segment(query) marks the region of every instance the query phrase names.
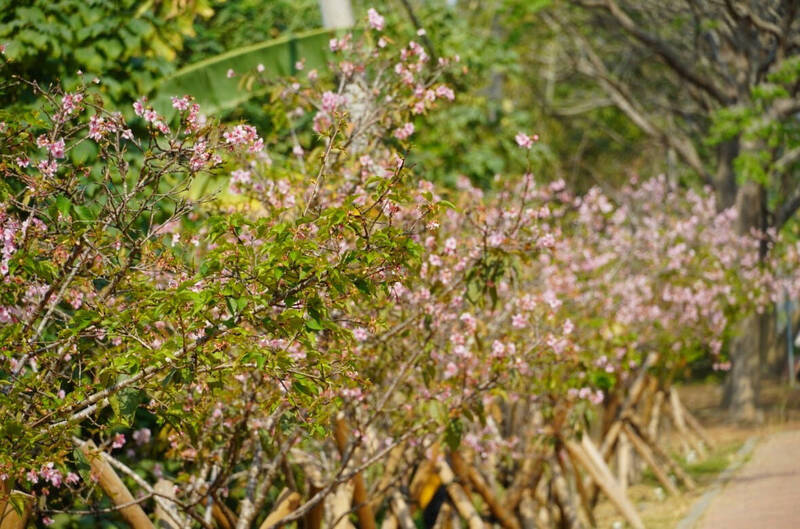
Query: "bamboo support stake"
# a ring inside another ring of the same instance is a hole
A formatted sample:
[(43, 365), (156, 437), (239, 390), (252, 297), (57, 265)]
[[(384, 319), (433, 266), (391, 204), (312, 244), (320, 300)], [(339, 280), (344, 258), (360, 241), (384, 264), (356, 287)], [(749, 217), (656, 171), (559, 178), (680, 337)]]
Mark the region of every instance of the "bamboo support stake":
[(530, 490), (526, 489), (521, 495), (521, 499), (519, 503), (519, 512), (521, 524), (523, 529), (538, 529), (537, 512), (536, 503), (531, 495)]
[(396, 516), (389, 511), (384, 517), (380, 526), (380, 529), (399, 529), (399, 524)]
[(479, 472), (471, 465), (466, 464), (458, 453), (453, 453), (452, 457), (454, 470), (459, 466), (459, 476), (463, 482), (465, 478), (471, 483), (474, 489), (484, 500), (492, 513), (504, 529), (521, 529), (518, 521), (514, 515), (506, 509), (503, 503), (499, 502), (492, 491)]
[(661, 415), (661, 411), (664, 401), (664, 391), (658, 391), (654, 398), (653, 407), (647, 429), (648, 434), (652, 439), (656, 439), (658, 435), (658, 432)]
[(328, 495), (325, 500), (326, 502), (327, 527), (330, 529), (356, 529), (350, 520), (348, 515), (351, 511), (353, 485), (351, 481), (338, 485), (333, 493)]
[[(590, 500), (589, 493), (579, 472), (578, 466), (573, 457), (567, 452), (571, 469), (572, 476), (574, 479), (576, 487), (584, 514), (589, 527), (596, 527), (597, 523), (594, 514)], [(569, 472), (562, 461), (562, 469), (565, 473)]]
[(625, 491), (628, 487), (628, 480), (631, 469), (631, 444), (624, 432), (619, 434), (617, 455), (618, 471), (618, 481), (622, 490)]
[(629, 424), (639, 436), (653, 451), (656, 455), (666, 461), (668, 466), (673, 472), (686, 486), (690, 490), (695, 490), (696, 484), (692, 478), (681, 468), (679, 464), (672, 459), (638, 423), (633, 417), (629, 417)]
[(411, 514), (408, 506), (403, 496), (396, 490), (391, 493), (390, 505), (392, 512), (396, 517), (398, 521), (400, 529), (416, 529), (416, 525)]
[(650, 367), (654, 364), (658, 357), (656, 353), (650, 353), (645, 359), (635, 379), (632, 384), (625, 400), (619, 408), (615, 422), (610, 427), (603, 440), (601, 447), (601, 451), (603, 458), (607, 461), (615, 444), (621, 428), (621, 420), (627, 414), (629, 410), (636, 406), (643, 393), (646, 386), (647, 375)]
[(457, 481), (455, 476), (452, 470), (443, 457), (439, 457), (436, 463), (436, 469), (441, 480), (454, 504), (455, 508), (461, 516), (467, 523), (469, 529), (484, 529), (484, 523), (467, 495)]
[[(356, 505), (356, 511), (358, 516), (360, 529), (376, 529), (376, 525), (373, 512), (367, 496), (366, 487), (363, 475), (360, 472), (351, 479), (354, 487), (353, 494), (353, 500)], [(350, 435), (343, 415), (341, 413), (336, 420), (334, 436), (340, 455), (344, 455), (348, 444)]]
[(298, 508), (301, 502), (301, 497), (297, 492), (284, 489), (276, 501), (276, 506), (260, 525), (260, 529), (274, 529), (278, 527), (281, 520)]
[[(155, 509), (156, 526), (160, 529), (181, 529), (187, 526), (186, 521), (178, 512), (173, 501), (175, 498), (175, 486), (171, 481), (164, 479), (159, 479), (153, 488), (153, 490), (158, 496)], [(234, 529), (224, 527), (221, 529)]]
[(395, 475), (402, 460), (405, 449), (405, 443), (400, 443), (390, 451), (388, 458), (381, 477), (374, 489), (373, 496), (370, 502), (370, 506), (373, 512), (379, 508), (390, 488), (392, 481), (397, 478)]
[(81, 451), (90, 463), (92, 474), (97, 477), (97, 481), (100, 486), (116, 506), (127, 505), (120, 508), (119, 512), (128, 524), (135, 529), (155, 529), (154, 525), (147, 516), (139, 504), (134, 503), (135, 499), (100, 451), (92, 441), (88, 441), (80, 445)]
[(437, 517), (432, 529), (452, 529), (450, 528), (453, 512), (451, 506), (446, 502), (441, 505)]
[(221, 529), (235, 529), (237, 522), (236, 516), (227, 505), (218, 500), (212, 504), (212, 515), (217, 525)]
[[(317, 466), (307, 461), (301, 465), (308, 485), (308, 497), (311, 498), (324, 488), (323, 478), (319, 469)], [(302, 529), (321, 529), (325, 511), (325, 501), (320, 501), (310, 509), (305, 515), (302, 522)]]
[(9, 491), (4, 480), (0, 484), (0, 529), (25, 529), (30, 515), (32, 506), (34, 501), (34, 497), (26, 493), (20, 491), (14, 490)]
[(618, 419), (612, 424), (602, 442), (600, 449), (603, 459), (607, 461), (610, 457), (614, 446), (622, 428), (622, 420)]
[[(320, 501), (307, 512), (303, 520), (303, 529), (321, 529), (322, 523), (324, 516), (324, 509), (325, 503), (324, 501)], [(318, 493), (323, 488), (312, 482), (309, 485), (308, 496), (312, 497)]]
[(678, 395), (677, 401), (679, 406), (680, 406), (683, 417), (688, 426), (692, 429), (702, 441), (709, 449), (713, 448), (714, 444), (710, 437), (700, 423), (688, 409), (683, 404)]
[(535, 456), (529, 455), (524, 461), (521, 469), (516, 475), (512, 484), (508, 487), (504, 502), (508, 509), (514, 511), (522, 498), (523, 492), (529, 488), (535, 488), (542, 474), (544, 463), (544, 458), (540, 455)]
[(551, 457), (549, 466), (553, 475), (552, 484), (556, 499), (561, 509), (562, 516), (564, 523), (563, 525), (569, 529), (581, 529), (583, 526), (579, 517), (578, 509), (574, 502), (574, 495), (570, 493), (569, 487), (566, 479), (562, 472), (556, 455)]
[(644, 525), (634, 506), (615, 481), (605, 462), (587, 436), (583, 436), (581, 445), (569, 439), (564, 444), (570, 454), (589, 474), (593, 480), (605, 494), (620, 513), (634, 529), (644, 529)]
[(682, 442), (687, 443), (697, 451), (697, 455), (701, 457), (705, 457), (706, 452), (702, 445), (687, 428), (679, 396), (676, 390), (672, 388), (669, 393), (671, 416), (675, 425), (682, 437)]
[(680, 494), (675, 484), (671, 481), (666, 473), (656, 460), (651, 450), (641, 438), (626, 424), (623, 428), (631, 441), (634, 447), (655, 474), (658, 480), (667, 490), (671, 494), (677, 496)]

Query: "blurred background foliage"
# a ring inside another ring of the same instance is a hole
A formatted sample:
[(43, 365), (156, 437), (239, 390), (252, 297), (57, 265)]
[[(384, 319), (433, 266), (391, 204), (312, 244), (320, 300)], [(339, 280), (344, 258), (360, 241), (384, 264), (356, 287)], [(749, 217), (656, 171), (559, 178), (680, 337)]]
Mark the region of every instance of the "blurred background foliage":
[[(387, 17), (387, 33), (393, 39), (420, 41), (434, 57), (459, 55), (461, 68), (446, 80), (456, 89), (457, 101), (442, 111), (419, 118), (411, 159), (432, 178), (452, 185), (461, 174), (485, 188), (506, 172), (525, 170), (529, 165), (540, 180), (566, 179), (578, 191), (599, 183), (609, 189), (638, 172), (660, 172), (670, 165), (662, 149), (639, 131), (594, 85), (573, 72), (558, 53), (561, 34), (543, 21), (542, 12), (563, 8), (548, 0), (393, 0), (373, 2), (353, 0), (356, 19), (362, 21), (368, 8), (374, 7)], [(100, 77), (104, 94), (128, 113), (131, 102), (142, 95), (154, 96), (159, 83), (180, 69), (240, 48), (322, 27), (318, 0), (152, 0), (144, 3), (127, 0), (1, 0), (0, 41), (7, 43), (6, 57), (11, 63), (10, 73), (47, 84), (61, 78), (66, 87)], [(218, 117), (229, 120), (248, 119), (268, 133), (275, 115), (264, 97), (250, 99)], [(542, 140), (528, 158), (512, 142), (517, 131), (539, 134)], [(28, 103), (21, 91), (10, 91), (0, 103), (6, 109)]]

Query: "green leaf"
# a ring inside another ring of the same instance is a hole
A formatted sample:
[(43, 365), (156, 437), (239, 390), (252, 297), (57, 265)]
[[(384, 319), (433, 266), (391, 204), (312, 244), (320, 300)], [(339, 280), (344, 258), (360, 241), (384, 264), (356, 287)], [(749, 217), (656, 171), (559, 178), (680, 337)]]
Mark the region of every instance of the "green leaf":
[[(265, 67), (264, 75), (275, 78), (294, 74), (294, 63), (301, 58), (306, 58), (306, 68), (326, 68), (328, 55), (328, 41), (334, 33), (330, 30), (315, 30), (293, 36), (267, 41), (236, 49), (186, 67), (161, 83), (157, 90), (157, 95), (153, 101), (156, 109), (170, 117), (175, 113), (170, 100), (171, 96), (193, 95), (205, 113), (213, 114), (223, 110), (234, 108), (241, 103), (264, 92), (248, 91), (240, 86), (241, 75), (255, 70), (260, 63)], [(227, 77), (228, 70), (233, 70), (237, 75), (232, 78)]]
[(320, 331), (324, 328), (321, 322), (318, 320), (314, 318), (309, 318), (305, 323), (306, 327), (310, 330), (315, 331)]
[(70, 209), (72, 205), (71, 201), (66, 197), (60, 194), (56, 199), (56, 208), (64, 217), (68, 217), (70, 213)]
[(451, 450), (456, 450), (460, 444), (463, 432), (463, 424), (460, 419), (456, 417), (457, 418), (451, 418), (446, 427), (445, 432), (445, 442)]

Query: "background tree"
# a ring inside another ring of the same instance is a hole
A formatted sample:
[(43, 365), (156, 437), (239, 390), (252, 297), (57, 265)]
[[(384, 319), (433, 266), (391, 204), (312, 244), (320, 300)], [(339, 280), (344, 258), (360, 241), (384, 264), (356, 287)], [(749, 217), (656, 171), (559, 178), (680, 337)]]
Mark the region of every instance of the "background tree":
[[(708, 2), (619, 2), (615, 0), (580, 0), (563, 4), (543, 15), (543, 20), (561, 33), (561, 58), (569, 60), (574, 70), (592, 81), (642, 131), (676, 154), (688, 170), (683, 181), (697, 181), (713, 187), (719, 208), (736, 207), (739, 233), (758, 230), (766, 234), (759, 251), (762, 259), (769, 248), (768, 236), (786, 227), (800, 206), (798, 123), (800, 76), (799, 5), (790, 1), (738, 2), (731, 0)], [(730, 380), (729, 404), (739, 418), (752, 419), (754, 415), (760, 350), (765, 347), (765, 322), (751, 314), (730, 346), (734, 365)]]

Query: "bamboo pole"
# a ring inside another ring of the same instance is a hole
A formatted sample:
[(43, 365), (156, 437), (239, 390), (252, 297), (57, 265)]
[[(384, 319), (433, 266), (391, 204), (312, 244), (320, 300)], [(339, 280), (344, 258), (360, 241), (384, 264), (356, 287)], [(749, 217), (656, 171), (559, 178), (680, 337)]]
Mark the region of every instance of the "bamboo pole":
[(453, 512), (453, 508), (446, 502), (441, 505), (437, 517), (432, 529), (452, 529), (450, 528)]
[(618, 481), (622, 490), (625, 491), (628, 487), (628, 481), (631, 469), (631, 444), (624, 432), (619, 434), (617, 454), (618, 472)]
[(104, 454), (98, 450), (94, 442), (88, 441), (80, 444), (80, 449), (89, 462), (92, 474), (96, 477), (99, 485), (117, 507), (125, 505), (119, 509), (121, 515), (129, 525), (135, 529), (156, 529), (153, 524), (127, 488), (106, 459)]
[(9, 490), (5, 481), (0, 481), (0, 529), (24, 529), (27, 525), (34, 499), (32, 495), (16, 490)]
[(644, 525), (634, 506), (616, 482), (607, 466), (588, 436), (584, 435), (581, 444), (571, 440), (565, 441), (564, 445), (577, 463), (584, 468), (598, 486), (606, 495), (619, 512), (634, 529), (644, 529)]
[(687, 408), (683, 404), (678, 394), (676, 398), (677, 403), (681, 410), (683, 418), (684, 418), (687, 424), (698, 436), (709, 449), (713, 448), (714, 443), (701, 424)]
[(699, 457), (705, 457), (706, 452), (702, 445), (687, 428), (678, 394), (673, 387), (669, 392), (670, 409), (673, 422), (681, 435), (682, 442), (686, 443), (696, 450)]
[(552, 484), (554, 493), (562, 515), (563, 525), (569, 529), (582, 529), (583, 525), (580, 519), (578, 509), (574, 502), (574, 495), (570, 493), (567, 481), (561, 470), (559, 461), (557, 461), (557, 455), (551, 456), (549, 465), (553, 475)]
[(237, 522), (237, 518), (230, 508), (222, 502), (217, 500), (212, 503), (212, 514), (213, 518), (220, 529), (235, 529)]
[(649, 435), (633, 417), (629, 417), (629, 424), (639, 436), (653, 451), (656, 455), (666, 461), (668, 465), (673, 472), (686, 486), (690, 490), (695, 490), (696, 484), (692, 478), (682, 469), (678, 463), (673, 460)]
[(280, 526), (278, 522), (298, 508), (301, 502), (301, 496), (295, 491), (291, 491), (284, 489), (278, 497), (276, 501), (276, 505), (272, 511), (259, 526), (259, 529), (275, 529)]
[(635, 407), (641, 397), (646, 386), (646, 380), (649, 368), (654, 364), (658, 357), (655, 353), (648, 354), (631, 386), (626, 398), (618, 410), (616, 416), (617, 418), (609, 429), (602, 441), (601, 450), (604, 459), (607, 461), (615, 444), (621, 428), (621, 420), (631, 408)]
[(484, 523), (467, 495), (457, 481), (455, 476), (451, 468), (446, 461), (444, 457), (439, 457), (436, 463), (436, 470), (452, 501), (456, 509), (461, 516), (467, 523), (469, 529), (484, 529)]
[(408, 506), (403, 496), (396, 490), (391, 493), (390, 505), (392, 512), (396, 517), (399, 523), (400, 529), (416, 529), (416, 525), (411, 514)]
[(392, 481), (397, 478), (395, 475), (405, 452), (405, 443), (400, 443), (390, 451), (388, 458), (381, 477), (374, 489), (373, 496), (370, 502), (370, 506), (373, 512), (377, 510), (390, 490)]
[(624, 430), (630, 439), (634, 447), (648, 465), (652, 469), (658, 480), (667, 490), (671, 494), (677, 496), (681, 493), (670, 479), (656, 460), (651, 450), (641, 438), (625, 423)]
[(536, 503), (531, 494), (529, 488), (522, 492), (522, 496), (519, 505), (519, 512), (521, 523), (523, 529), (538, 529), (537, 512)]
[[(351, 479), (354, 487), (353, 494), (353, 499), (356, 505), (356, 511), (358, 516), (360, 529), (376, 529), (376, 525), (374, 515), (367, 496), (366, 487), (363, 475), (360, 472)], [(336, 420), (334, 436), (340, 455), (344, 455), (346, 451), (350, 436), (348, 428), (343, 414), (340, 414)]]
[(339, 485), (334, 491), (325, 498), (326, 503), (327, 527), (330, 529), (355, 529), (355, 527), (347, 515), (351, 512), (353, 486), (352, 481), (348, 481)]
[[(153, 490), (158, 496), (156, 503), (155, 510), (156, 526), (162, 529), (182, 529), (187, 525), (185, 520), (178, 512), (173, 501), (175, 498), (175, 485), (171, 481), (164, 479), (159, 479), (153, 488)], [(221, 529), (234, 529), (224, 527)]]
[[(572, 476), (574, 479), (580, 502), (582, 508), (587, 522), (590, 527), (596, 527), (597, 523), (595, 518), (590, 499), (589, 493), (579, 472), (578, 466), (573, 457), (569, 452), (566, 452), (569, 460)], [(564, 462), (560, 461), (562, 465), (562, 470), (566, 473), (568, 472)]]
[(387, 512), (382, 521), (379, 529), (399, 529), (399, 524), (396, 516), (392, 512)]
[[(303, 529), (319, 529), (321, 528), (324, 515), (324, 511), (325, 501), (320, 501), (308, 511), (304, 517), (303, 522)], [(312, 482), (309, 485), (308, 496), (312, 497), (318, 493), (323, 488)]]
[(656, 439), (658, 435), (658, 432), (661, 415), (661, 411), (664, 401), (664, 391), (658, 391), (655, 396), (652, 410), (647, 429), (648, 434), (652, 439)]
[(542, 474), (544, 463), (544, 457), (541, 455), (529, 455), (524, 461), (520, 470), (516, 475), (512, 484), (508, 487), (505, 499), (505, 503), (508, 509), (514, 511), (522, 498), (523, 492), (529, 488), (535, 488)]
[(521, 529), (518, 521), (511, 512), (507, 509), (503, 503), (499, 502), (494, 494), (479, 472), (472, 466), (463, 461), (463, 459), (457, 452), (452, 454), (453, 466), (455, 471), (458, 467), (457, 473), (463, 482), (466, 481), (472, 484), (474, 489), (484, 500), (492, 513), (504, 529)]

